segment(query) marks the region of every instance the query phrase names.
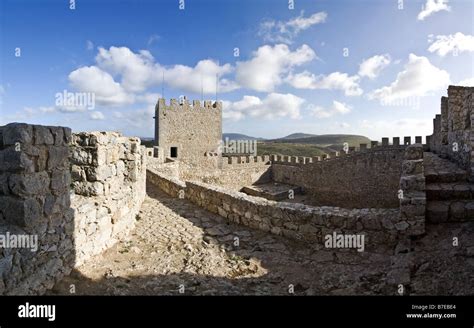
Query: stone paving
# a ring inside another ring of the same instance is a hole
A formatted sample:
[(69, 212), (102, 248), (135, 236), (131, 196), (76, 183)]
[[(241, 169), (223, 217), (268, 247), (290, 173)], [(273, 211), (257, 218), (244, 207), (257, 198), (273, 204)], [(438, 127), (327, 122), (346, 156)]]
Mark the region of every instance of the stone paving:
[[(135, 229), (128, 237), (103, 253), (94, 257), (56, 285), (48, 294), (70, 294), (72, 290), (78, 295), (288, 295), (293, 291), (295, 295), (336, 295), (373, 294), (392, 295), (397, 294), (398, 282), (403, 281), (407, 292), (414, 294), (474, 294), (474, 228), (472, 223), (427, 226), (427, 235), (397, 246), (398, 255), (361, 253), (328, 250), (319, 245), (309, 245), (238, 225), (228, 224), (221, 217), (208, 212), (184, 200), (170, 197), (149, 183), (146, 188), (148, 194), (142, 206)], [(452, 236), (457, 236), (461, 244), (457, 248), (452, 245)], [(400, 271), (393, 270), (393, 266), (404, 268)]]
[(184, 285), (184, 294), (199, 295), (214, 294), (237, 295), (242, 294), (265, 295), (287, 295), (292, 290), (297, 294), (349, 294), (389, 292), (383, 278), (390, 265), (390, 257), (377, 254), (326, 251), (318, 245), (311, 247), (288, 239), (238, 225), (228, 224), (221, 217), (208, 212), (184, 200), (169, 197), (154, 186), (148, 184), (148, 195), (143, 204), (135, 230), (127, 240), (120, 242), (100, 255), (94, 257), (58, 284), (51, 294), (69, 294), (70, 285), (74, 284), (76, 294), (106, 294), (121, 295), (154, 294), (158, 295), (179, 294)]

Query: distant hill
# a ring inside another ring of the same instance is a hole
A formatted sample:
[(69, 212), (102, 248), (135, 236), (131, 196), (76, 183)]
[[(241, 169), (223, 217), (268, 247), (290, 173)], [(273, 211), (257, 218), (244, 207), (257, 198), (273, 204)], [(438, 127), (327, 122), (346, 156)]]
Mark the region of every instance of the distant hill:
[(276, 155), (299, 156), (305, 156), (309, 157), (320, 156), (326, 154), (331, 151), (326, 148), (320, 147), (316, 145), (308, 144), (282, 143), (268, 142), (257, 142), (257, 155)]
[(224, 141), (227, 137), (230, 140), (265, 140), (262, 138), (255, 137), (244, 135), (245, 134), (233, 133), (224, 133), (222, 134), (222, 138)]
[[(334, 134), (318, 135), (303, 133), (294, 133), (278, 139), (269, 140), (237, 133), (222, 133), (222, 141), (229, 137), (229, 140), (257, 140), (257, 151), (258, 155), (270, 155), (275, 154), (293, 156), (320, 156), (324, 154), (328, 154), (333, 151), (342, 151), (345, 142), (349, 143), (349, 147), (359, 147), (360, 143), (365, 143), (370, 147), (371, 140), (365, 136), (357, 135)], [(153, 138), (142, 138), (142, 145), (149, 147), (153, 147)]]
[[(370, 139), (364, 136), (358, 135), (345, 135), (341, 134), (329, 135), (312, 135), (300, 133), (296, 133), (283, 138), (258, 142), (257, 147), (257, 151), (259, 155), (268, 155), (275, 154), (293, 156), (320, 156), (324, 154), (328, 154), (333, 151), (343, 151), (344, 143), (348, 143), (348, 147), (359, 147), (361, 143), (366, 143), (370, 148)], [(294, 136), (303, 136), (304, 137), (296, 138)]]
[(317, 145), (323, 147), (342, 147), (344, 143), (348, 143), (350, 147), (351, 146), (358, 147), (362, 143), (366, 143), (370, 148), (370, 139), (364, 136), (358, 135), (353, 135), (335, 134), (333, 135), (330, 134), (326, 135), (320, 135), (311, 137), (307, 137), (294, 139), (280, 139), (272, 140), (272, 142), (281, 143), (287, 143), (310, 144)]
[(298, 139), (312, 137), (318, 136), (314, 134), (298, 133), (294, 133), (287, 136), (278, 139), (281, 140), (283, 139), (286, 140)]

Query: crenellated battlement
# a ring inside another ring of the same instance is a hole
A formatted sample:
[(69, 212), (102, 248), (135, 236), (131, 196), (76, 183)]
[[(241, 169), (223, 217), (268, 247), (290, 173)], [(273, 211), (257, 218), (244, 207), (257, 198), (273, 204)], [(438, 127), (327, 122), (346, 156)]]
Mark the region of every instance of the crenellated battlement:
[(444, 156), (455, 162), (462, 168), (468, 170), (474, 181), (474, 152), (471, 152), (474, 148), (473, 134), (472, 130), (474, 125), (474, 87), (449, 86), (447, 92), (449, 96), (441, 98), (441, 103), (440, 114), (437, 114), (433, 120), (433, 134), (427, 137), (430, 151)]
[(271, 163), (271, 156), (267, 155), (263, 155), (265, 156), (233, 156), (223, 157), (222, 160), (223, 168), (228, 168), (233, 166), (248, 165), (270, 165)]
[[(292, 165), (299, 165), (314, 164), (342, 159), (350, 157), (362, 156), (368, 153), (377, 152), (385, 152), (395, 150), (402, 150), (413, 144), (421, 144), (424, 148), (428, 145), (423, 144), (421, 135), (413, 138), (409, 136), (406, 136), (402, 138), (400, 137), (393, 137), (391, 144), (390, 139), (386, 137), (382, 138), (382, 142), (372, 141), (369, 149), (367, 144), (360, 144), (359, 147), (348, 147), (347, 151), (336, 151), (320, 156), (311, 157), (279, 155), (271, 155), (269, 160), (273, 163)], [(427, 137), (427, 143), (429, 143), (429, 137)], [(413, 139), (416, 143), (411, 143)], [(402, 139), (404, 143), (401, 143)]]
[(155, 131), (154, 146), (158, 146), (161, 152), (160, 156), (164, 159), (169, 158), (195, 166), (203, 167), (207, 167), (211, 166), (217, 168), (218, 161), (209, 154), (215, 152), (221, 141), (222, 135), (222, 102), (214, 101), (207, 100), (205, 101), (193, 100), (191, 104), (185, 97), (178, 99), (170, 99), (168, 104), (164, 98), (159, 98), (155, 108)]
[(166, 99), (162, 98), (158, 99), (155, 109), (158, 110), (175, 110), (179, 109), (192, 110), (213, 109), (222, 110), (222, 102), (218, 101), (206, 100), (203, 101), (199, 100), (194, 100), (193, 99), (191, 103), (186, 97), (180, 99), (171, 98), (167, 104)]

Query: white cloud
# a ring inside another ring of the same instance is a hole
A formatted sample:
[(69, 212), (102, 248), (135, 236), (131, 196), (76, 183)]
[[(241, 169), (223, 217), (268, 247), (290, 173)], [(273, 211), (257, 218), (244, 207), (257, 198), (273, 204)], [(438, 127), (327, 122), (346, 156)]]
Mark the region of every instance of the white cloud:
[(294, 87), (300, 89), (317, 89), (338, 90), (342, 90), (348, 96), (357, 96), (362, 94), (363, 92), (359, 85), (360, 76), (350, 76), (346, 73), (334, 72), (328, 75), (319, 75), (317, 76), (305, 70), (304, 72), (296, 74), (290, 74), (287, 79), (287, 82)]
[(121, 84), (126, 91), (133, 92), (142, 92), (151, 86), (161, 85), (164, 75), (164, 80), (167, 85), (185, 92), (201, 93), (201, 83), (203, 93), (208, 94), (214, 94), (216, 90), (216, 77), (219, 77), (218, 88), (219, 92), (228, 92), (234, 90), (239, 87), (233, 82), (221, 77), (233, 71), (233, 67), (229, 64), (220, 65), (216, 62), (209, 59), (201, 60), (193, 67), (182, 65), (176, 65), (166, 68), (155, 62), (153, 57), (150, 52), (146, 50), (142, 50), (138, 53), (134, 53), (129, 49), (125, 47), (110, 47), (109, 50), (100, 48), (96, 59), (98, 66), (107, 71), (121, 76)]
[(114, 81), (113, 77), (108, 73), (95, 66), (90, 66), (86, 67), (82, 67), (74, 71), (69, 74), (69, 81), (73, 88), (82, 92), (89, 92), (95, 94), (95, 99), (98, 104), (105, 105), (117, 106), (129, 104), (134, 102), (134, 98), (132, 94), (127, 94), (126, 92), (119, 83)]
[(104, 120), (105, 118), (104, 114), (102, 112), (98, 111), (93, 111), (95, 112), (91, 112), (90, 117), (91, 120)]
[(445, 10), (446, 11), (450, 11), (451, 7), (448, 6), (449, 0), (427, 0), (425, 6), (424, 4), (423, 9), (418, 15), (418, 20), (423, 20), (434, 13)]
[(458, 86), (470, 87), (474, 87), (474, 78), (470, 78), (463, 80), (455, 84)]
[(238, 85), (234, 82), (220, 77), (233, 71), (233, 67), (229, 64), (219, 65), (217, 62), (207, 59), (198, 62), (195, 67), (191, 67), (183, 65), (176, 65), (166, 70), (165, 71), (165, 82), (172, 87), (179, 89), (196, 93), (201, 93), (201, 85), (204, 94), (214, 94), (216, 91), (216, 78), (219, 77), (218, 92), (229, 92), (238, 88)]
[(263, 99), (253, 96), (245, 96), (240, 100), (235, 102), (223, 101), (223, 115), (224, 119), (233, 120), (239, 120), (247, 117), (256, 118), (260, 118), (269, 120), (279, 118), (299, 119), (300, 115), (301, 107), (305, 100), (292, 94), (288, 94), (270, 93)]
[(309, 111), (311, 116), (314, 116), (318, 118), (327, 118), (337, 114), (346, 114), (351, 112), (352, 108), (352, 107), (344, 103), (336, 101), (333, 101), (333, 102), (332, 106), (328, 109), (319, 106), (309, 105), (308, 108)]
[(117, 125), (121, 127), (121, 130), (132, 131), (133, 134), (137, 136), (153, 136), (154, 132), (154, 121), (152, 118), (155, 112), (154, 105), (150, 104), (143, 109), (136, 110), (129, 112), (114, 112), (113, 117), (115, 120)]
[(57, 109), (53, 106), (40, 106), (39, 109), (40, 112), (43, 113), (54, 113), (56, 110)]
[(257, 91), (272, 92), (276, 87), (282, 83), (283, 79), (283, 75), (288, 73), (292, 68), (303, 64), (313, 60), (316, 56), (315, 52), (305, 44), (294, 51), (290, 50), (287, 45), (279, 44), (272, 47), (268, 45), (262, 46), (253, 54), (253, 58), (247, 61), (237, 63), (236, 74), (236, 80), (240, 85)]
[(410, 54), (408, 62), (405, 66), (403, 71), (399, 72), (395, 81), (390, 86), (386, 86), (376, 90), (369, 95), (369, 99), (378, 99), (386, 103), (398, 101), (405, 98), (425, 96), (431, 92), (444, 89), (449, 85), (450, 81), (449, 73), (434, 66), (430, 62), (426, 57)]
[(94, 43), (92, 41), (88, 40), (86, 42), (86, 46), (87, 50), (93, 50), (94, 48)]
[(323, 12), (318, 12), (308, 17), (304, 17), (304, 11), (300, 15), (287, 21), (283, 21), (267, 20), (261, 23), (258, 34), (267, 42), (279, 42), (291, 44), (293, 40), (300, 32), (309, 28), (314, 25), (324, 23), (327, 17), (327, 13)]
[(363, 77), (367, 77), (370, 79), (375, 79), (379, 75), (382, 70), (390, 64), (391, 60), (389, 54), (383, 55), (376, 55), (363, 61), (359, 67), (359, 76)]
[(157, 63), (149, 51), (143, 49), (136, 53), (125, 47), (112, 47), (106, 49), (101, 47), (95, 59), (97, 66), (82, 67), (69, 74), (69, 79), (72, 86), (83, 92), (96, 92), (96, 100), (103, 105), (122, 105), (132, 103), (140, 99), (140, 93), (146, 92), (151, 87), (161, 85), (164, 77), (165, 84), (184, 92), (201, 93), (201, 84), (203, 93), (208, 94), (214, 94), (216, 90), (216, 77), (218, 77), (218, 89), (220, 93), (236, 90), (239, 86), (234, 82), (221, 76), (231, 73), (233, 69), (232, 65), (228, 64), (221, 65), (210, 59), (201, 60), (193, 67), (182, 65), (175, 65), (167, 68)]
[(455, 35), (440, 35), (436, 36), (436, 41), (433, 42), (428, 49), (431, 53), (435, 52), (439, 55), (445, 57), (449, 52), (454, 53), (457, 51), (458, 53), (465, 52), (474, 52), (474, 35), (465, 35), (458, 31)]
[(158, 35), (154, 34), (150, 36), (147, 42), (148, 47), (149, 46), (154, 43), (160, 40), (161, 37)]
[(20, 121), (29, 122), (36, 121), (38, 117), (46, 113), (50, 113), (56, 111), (55, 107), (39, 107), (37, 108), (26, 106), (21, 109), (10, 114), (0, 115), (0, 119), (1, 125), (6, 124), (10, 122)]
[(160, 93), (144, 93), (146, 94), (137, 95), (136, 97), (136, 101), (138, 102), (142, 102), (155, 105), (157, 103), (158, 99), (162, 97)]
[(108, 50), (100, 47), (96, 59), (98, 67), (114, 76), (119, 75), (121, 76), (121, 85), (127, 92), (141, 92), (151, 85), (161, 83), (161, 67), (157, 64), (154, 63), (154, 59), (150, 52), (146, 50), (141, 50), (137, 53), (132, 52), (128, 47), (110, 47)]

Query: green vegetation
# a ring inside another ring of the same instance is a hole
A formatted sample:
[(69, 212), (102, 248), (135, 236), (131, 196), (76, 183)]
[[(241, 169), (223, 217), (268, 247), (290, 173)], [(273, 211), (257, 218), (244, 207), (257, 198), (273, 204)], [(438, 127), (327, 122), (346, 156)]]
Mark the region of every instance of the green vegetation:
[(258, 155), (269, 155), (273, 154), (293, 156), (306, 156), (308, 157), (319, 156), (330, 153), (332, 151), (342, 151), (344, 143), (348, 143), (350, 147), (358, 147), (362, 143), (366, 143), (370, 148), (370, 140), (366, 137), (358, 135), (307, 135), (299, 133), (296, 133), (281, 139), (262, 142), (258, 142), (257, 147)]
[[(270, 155), (305, 156), (310, 157), (328, 154), (333, 151), (342, 151), (344, 143), (348, 143), (350, 147), (358, 147), (362, 143), (366, 143), (370, 148), (370, 139), (364, 136), (356, 135), (345, 135), (341, 134), (327, 135), (317, 135), (301, 133), (294, 133), (282, 138), (271, 140), (258, 140), (257, 147), (257, 155)], [(232, 140), (250, 140), (259, 139), (247, 135), (232, 133), (223, 134), (223, 140), (227, 137)], [(142, 140), (141, 144), (147, 147), (153, 147), (153, 140)]]
[(257, 155), (270, 155), (274, 154), (278, 155), (299, 156), (308, 156), (306, 157), (320, 156), (329, 152), (329, 150), (325, 148), (320, 147), (316, 145), (306, 144), (283, 143), (265, 142), (257, 142)]
[(312, 137), (318, 136), (314, 134), (298, 133), (294, 133), (282, 138), (279, 139), (286, 139), (284, 140), (293, 139), (298, 139)]
[(154, 145), (154, 141), (152, 140), (143, 140), (142, 138), (141, 143), (141, 145), (146, 146), (148, 148), (152, 148)]

